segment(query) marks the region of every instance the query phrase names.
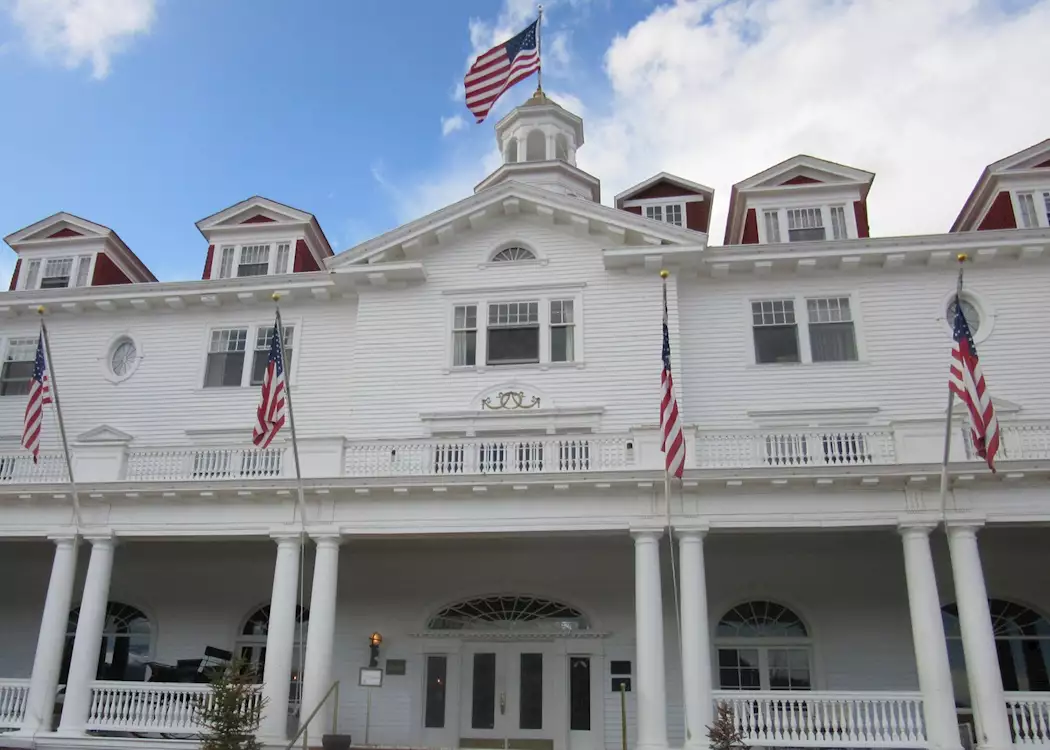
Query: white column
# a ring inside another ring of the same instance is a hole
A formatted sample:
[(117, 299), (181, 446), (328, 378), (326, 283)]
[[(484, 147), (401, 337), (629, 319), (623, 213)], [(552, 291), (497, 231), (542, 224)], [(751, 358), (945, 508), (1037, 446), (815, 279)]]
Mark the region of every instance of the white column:
[(660, 540), (663, 530), (632, 531), (635, 544), (636, 665), (634, 689), (637, 709), (637, 737), (636, 750), (666, 750), (668, 743), (667, 737), (664, 632), (660, 564)]
[(912, 631), (920, 689), (923, 699), (925, 722), (931, 750), (943, 748), (960, 749), (960, 744), (944, 630), (929, 539), (933, 524), (901, 526)]
[(60, 724), (58, 732), (67, 735), (78, 735), (83, 733), (89, 715), (91, 696), (91, 683), (96, 679), (101, 641), (107, 608), (115, 544), (115, 540), (111, 536), (101, 537), (86, 537), (91, 543), (91, 552), (79, 612)]
[(526, 137), (528, 133), (521, 132), (517, 137), (517, 162), (521, 163), (526, 161), (527, 149)]
[(299, 534), (275, 536), (277, 552), (271, 597), (262, 692), (266, 703), (259, 731), (260, 740), (265, 744), (283, 744), (287, 739), (288, 708), (296, 622), (300, 544)]
[(1012, 746), (1012, 741), (984, 578), (976, 536), (977, 524), (956, 525), (952, 524), (947, 530), (966, 668), (978, 733), (979, 747), (1001, 750)]
[(675, 530), (679, 540), (680, 562), (683, 691), (687, 734), (685, 748), (708, 748), (707, 729), (713, 718), (712, 672), (705, 570), (703, 552), (703, 541), (706, 529)]
[(32, 735), (41, 731), (50, 732), (60, 670), (76, 568), (77, 549), (76, 536), (52, 537), (55, 544), (55, 549), (51, 574), (43, 610), (27, 700), (25, 719), (18, 734)]
[[(337, 594), (339, 547), (341, 540), (337, 534), (316, 537), (316, 549), (310, 605), (310, 623), (305, 655), (301, 722), (318, 705), (331, 686)], [(312, 746), (318, 746), (323, 735), (331, 732), (331, 711), (333, 698), (329, 698), (310, 725), (307, 734)]]

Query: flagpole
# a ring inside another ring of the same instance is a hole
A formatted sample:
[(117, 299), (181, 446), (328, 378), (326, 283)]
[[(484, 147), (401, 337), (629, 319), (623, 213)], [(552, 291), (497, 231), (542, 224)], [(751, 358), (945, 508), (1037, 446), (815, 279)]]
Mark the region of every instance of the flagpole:
[(542, 43), (541, 32), (543, 12), (543, 4), (538, 4), (538, 17), (536, 33), (538, 65), (537, 72), (538, 79), (537, 84), (537, 90), (542, 92)]
[(57, 380), (50, 347), (49, 334), (43, 317), (46, 309), (42, 306), (38, 306), (37, 311), (40, 316), (41, 328), (41, 333), (44, 343), (47, 370), (49, 379), (49, 386), (54, 404), (65, 461), (72, 495), (75, 525), (79, 528), (82, 524), (81, 514), (78, 491), (74, 478), (73, 469), (63, 417), (61, 413)]
[[(292, 397), (291, 368), (286, 360), (284, 366), (285, 392), (287, 403), (294, 462), (297, 484), (298, 507), (301, 522), (305, 527), (306, 519), (304, 491), (302, 481), (300, 458), (296, 432)], [(279, 307), (279, 294), (275, 292), (272, 296), (276, 311), (276, 328), (274, 334), (279, 337), (282, 360), (285, 354), (285, 342), (283, 334), (283, 324)]]
[[(947, 532), (947, 520), (946, 515), (947, 497), (949, 486), (949, 477), (948, 470), (951, 444), (952, 426), (952, 414), (954, 399), (954, 392), (949, 386), (948, 393), (944, 448), (940, 479), (940, 506), (942, 521)], [(968, 255), (960, 252), (957, 256), (959, 267), (955, 300), (956, 305), (961, 304), (961, 296), (963, 285), (964, 264), (968, 259)], [(949, 321), (949, 325), (953, 325), (953, 321)]]
[[(671, 506), (671, 477), (665, 457), (664, 466), (664, 488), (666, 519), (669, 543), (676, 630), (679, 650), (679, 659), (682, 660), (683, 646), (680, 599), (675, 552), (675, 540), (672, 521)], [(667, 310), (667, 279), (670, 273), (666, 270), (661, 270), (662, 288), (664, 311), (665, 317)], [(688, 711), (683, 711), (683, 719), (686, 741), (691, 740), (691, 733), (688, 721)], [(682, 670), (683, 692), (685, 689), (685, 670)]]

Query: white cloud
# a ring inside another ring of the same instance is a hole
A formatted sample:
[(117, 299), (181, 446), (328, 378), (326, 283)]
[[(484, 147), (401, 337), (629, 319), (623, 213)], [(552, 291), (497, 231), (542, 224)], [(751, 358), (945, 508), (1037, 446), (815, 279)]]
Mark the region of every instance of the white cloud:
[[(731, 185), (799, 152), (877, 172), (868, 205), (872, 229), (876, 235), (943, 232), (948, 229), (984, 166), (1050, 136), (1050, 99), (1042, 95), (1046, 29), (1050, 27), (1050, 0), (1034, 0), (1006, 11), (987, 0), (941, 0), (909, 3), (884, 0), (680, 0), (660, 6), (611, 42), (603, 59), (607, 90), (590, 82), (572, 98), (573, 80), (562, 80), (551, 97), (578, 114), (586, 104), (586, 143), (579, 153), (580, 166), (601, 179), (605, 198), (664, 169), (717, 189), (710, 240), (721, 243)], [(444, 158), (439, 173), (411, 177), (422, 186), (401, 196), (399, 212), (408, 219), (461, 198), (499, 161), (483, 163), (476, 158)], [(485, 46), (531, 14), (517, 1), (507, 3), (495, 22), (471, 21), (472, 43)], [(495, 110), (484, 128), (500, 114)]]
[(135, 36), (149, 32), (156, 17), (156, 0), (14, 0), (10, 11), (14, 20), (22, 29), (31, 48), (42, 57), (59, 59), (70, 70), (88, 62), (91, 66), (93, 78), (105, 78), (110, 71), (112, 57), (125, 49)]
[(443, 136), (447, 136), (452, 133), (462, 129), (466, 126), (466, 122), (464, 118), (458, 114), (450, 117), (441, 117), (441, 127)]

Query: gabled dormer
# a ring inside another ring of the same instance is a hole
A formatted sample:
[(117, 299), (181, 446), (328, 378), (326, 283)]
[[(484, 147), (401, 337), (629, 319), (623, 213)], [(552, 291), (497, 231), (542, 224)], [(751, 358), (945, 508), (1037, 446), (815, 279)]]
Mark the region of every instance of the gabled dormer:
[(282, 274), (320, 270), (333, 252), (314, 215), (259, 196), (255, 196), (199, 221), (195, 225), (209, 243), (202, 279), (213, 279)]
[(615, 196), (616, 208), (640, 215), (651, 220), (668, 223), (705, 233), (709, 231), (710, 219), (714, 190), (705, 186), (665, 172), (661, 172)]
[(1050, 228), (1050, 138), (1031, 147), (1011, 155), (986, 167), (951, 228), (952, 232), (980, 230)]
[(5, 241), (16, 253), (18, 257), (9, 287), (12, 291), (112, 285), (156, 281), (155, 277), (141, 261), (112, 229), (64, 212), (60, 212), (5, 237)]
[(731, 194), (725, 244), (763, 244), (860, 238), (869, 236), (867, 198), (874, 177), (872, 173), (805, 155), (798, 155), (734, 185)]

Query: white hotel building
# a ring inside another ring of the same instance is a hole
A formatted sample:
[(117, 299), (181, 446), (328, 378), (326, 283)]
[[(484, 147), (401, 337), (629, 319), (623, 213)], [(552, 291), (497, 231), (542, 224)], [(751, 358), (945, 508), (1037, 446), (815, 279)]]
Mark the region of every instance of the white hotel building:
[[(751, 745), (765, 747), (946, 749), (1050, 745), (1050, 347), (1044, 345), (1050, 277), (1050, 140), (987, 167), (950, 232), (917, 237), (869, 237), (866, 201), (874, 174), (808, 156), (797, 156), (734, 185), (725, 244), (708, 243), (712, 189), (662, 172), (602, 205), (598, 179), (575, 166), (583, 121), (539, 94), (496, 125), (504, 163), (466, 199), (342, 252), (334, 252), (312, 214), (255, 196), (200, 221), (202, 280), (158, 282), (113, 229), (61, 212), (6, 237), (19, 259), (10, 292), (0, 293), (0, 723), (0, 748), (193, 748), (192, 699), (208, 689), (163, 668), (220, 648), (259, 663), (268, 704), (259, 736), (271, 747), (284, 747), (335, 680), (339, 682), (337, 725), (357, 743), (399, 747), (594, 750), (635, 748), (704, 747), (714, 703), (727, 700)], [(969, 253), (965, 301), (1005, 440), (994, 476), (968, 449), (961, 410), (952, 444), (949, 497), (942, 511), (938, 492), (951, 338), (948, 313), (959, 252)], [(282, 297), (306, 506), (300, 518), (289, 429), (265, 452), (249, 443), (277, 291)], [(76, 513), (53, 411), (47, 412), (40, 463), (18, 447), (40, 306), (45, 306), (79, 500)], [(684, 478), (665, 507), (658, 425), (661, 269), (668, 268), (670, 342), (688, 449)], [(382, 687), (359, 687), (373, 631), (381, 633)], [(335, 701), (327, 700), (309, 731), (309, 745), (318, 746)]]

